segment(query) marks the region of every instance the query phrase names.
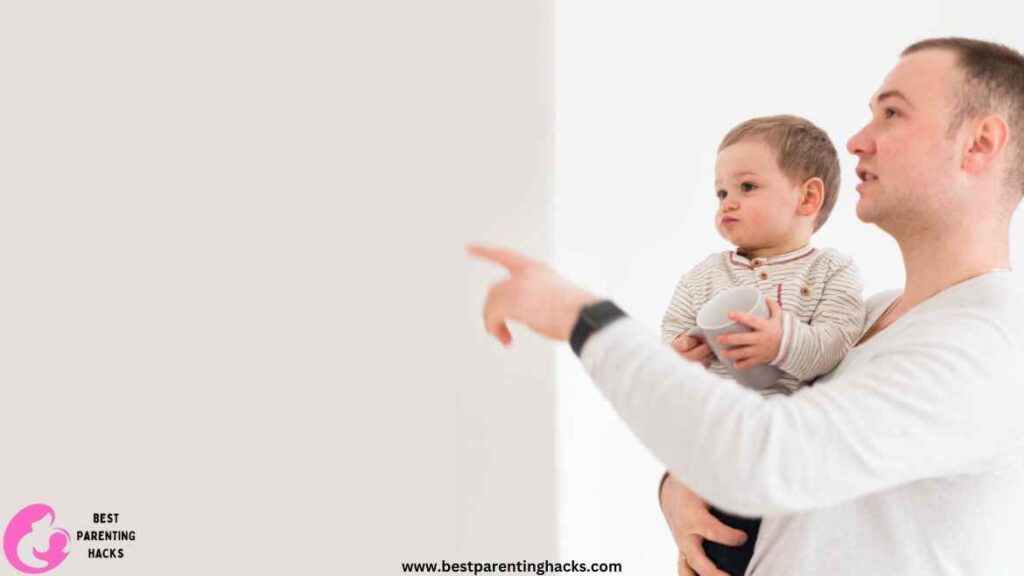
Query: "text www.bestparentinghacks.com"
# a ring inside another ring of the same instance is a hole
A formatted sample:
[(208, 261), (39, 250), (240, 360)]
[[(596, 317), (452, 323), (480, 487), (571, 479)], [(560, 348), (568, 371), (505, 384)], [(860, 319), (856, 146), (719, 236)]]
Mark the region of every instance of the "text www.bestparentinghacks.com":
[(622, 563), (586, 563), (574, 561), (568, 562), (517, 562), (513, 563), (503, 562), (452, 562), (443, 561), (428, 563), (401, 563), (403, 573), (442, 573), (483, 574), (499, 573), (514, 574), (533, 574), (537, 576), (548, 574), (583, 573), (622, 573)]

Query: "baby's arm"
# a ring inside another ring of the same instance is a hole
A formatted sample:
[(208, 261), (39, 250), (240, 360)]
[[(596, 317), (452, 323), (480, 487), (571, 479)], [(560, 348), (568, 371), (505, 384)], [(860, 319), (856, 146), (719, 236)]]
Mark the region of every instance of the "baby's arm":
[(692, 289), (692, 283), (696, 275), (692, 269), (679, 281), (671, 301), (662, 321), (662, 341), (669, 345), (682, 356), (691, 361), (699, 362), (707, 366), (711, 360), (713, 355), (708, 344), (685, 334), (696, 325), (696, 314), (699, 307), (699, 303)]
[(662, 320), (662, 341), (670, 345), (678, 335), (685, 333), (696, 326), (696, 316), (698, 307), (696, 303), (691, 285), (695, 273), (691, 270), (681, 278), (674, 292), (670, 303)]
[(777, 354), (771, 363), (801, 381), (807, 381), (829, 372), (836, 367), (862, 334), (865, 317), (865, 309), (862, 297), (863, 287), (854, 262), (845, 259), (826, 281), (821, 298), (809, 324), (802, 323), (790, 312), (783, 313), (781, 342)]

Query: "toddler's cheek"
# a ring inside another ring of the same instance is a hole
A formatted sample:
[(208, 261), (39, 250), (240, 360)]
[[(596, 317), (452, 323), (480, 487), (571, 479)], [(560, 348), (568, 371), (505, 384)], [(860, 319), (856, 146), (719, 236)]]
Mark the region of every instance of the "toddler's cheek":
[(744, 215), (743, 222), (746, 228), (753, 230), (758, 230), (764, 223), (764, 219), (761, 214), (753, 211), (751, 211)]

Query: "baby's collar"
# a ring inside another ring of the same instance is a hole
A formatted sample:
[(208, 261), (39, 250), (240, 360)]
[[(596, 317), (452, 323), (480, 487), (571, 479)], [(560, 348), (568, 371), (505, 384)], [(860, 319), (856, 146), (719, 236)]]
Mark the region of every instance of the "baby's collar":
[(748, 254), (741, 249), (737, 249), (729, 254), (729, 259), (732, 264), (748, 268), (755, 268), (763, 266), (776, 265), (786, 263), (806, 257), (816, 250), (812, 245), (808, 244), (800, 249), (776, 256), (768, 257), (750, 258)]

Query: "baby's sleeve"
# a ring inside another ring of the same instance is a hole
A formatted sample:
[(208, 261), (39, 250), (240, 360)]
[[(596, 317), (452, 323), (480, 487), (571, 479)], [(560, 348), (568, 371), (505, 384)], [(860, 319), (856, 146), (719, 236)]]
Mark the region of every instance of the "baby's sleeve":
[(696, 326), (696, 315), (702, 303), (699, 295), (702, 291), (696, 283), (705, 275), (700, 271), (708, 265), (705, 261), (689, 271), (679, 281), (662, 321), (661, 332), (662, 341), (669, 344), (680, 334), (688, 331)]
[(819, 302), (809, 323), (802, 323), (793, 313), (785, 312), (783, 316), (783, 333), (778, 353), (772, 364), (801, 381), (809, 381), (834, 369), (856, 343), (863, 331), (865, 319), (865, 308), (862, 296), (863, 287), (857, 268), (851, 258), (843, 257), (836, 262), (835, 269), (826, 278)]

